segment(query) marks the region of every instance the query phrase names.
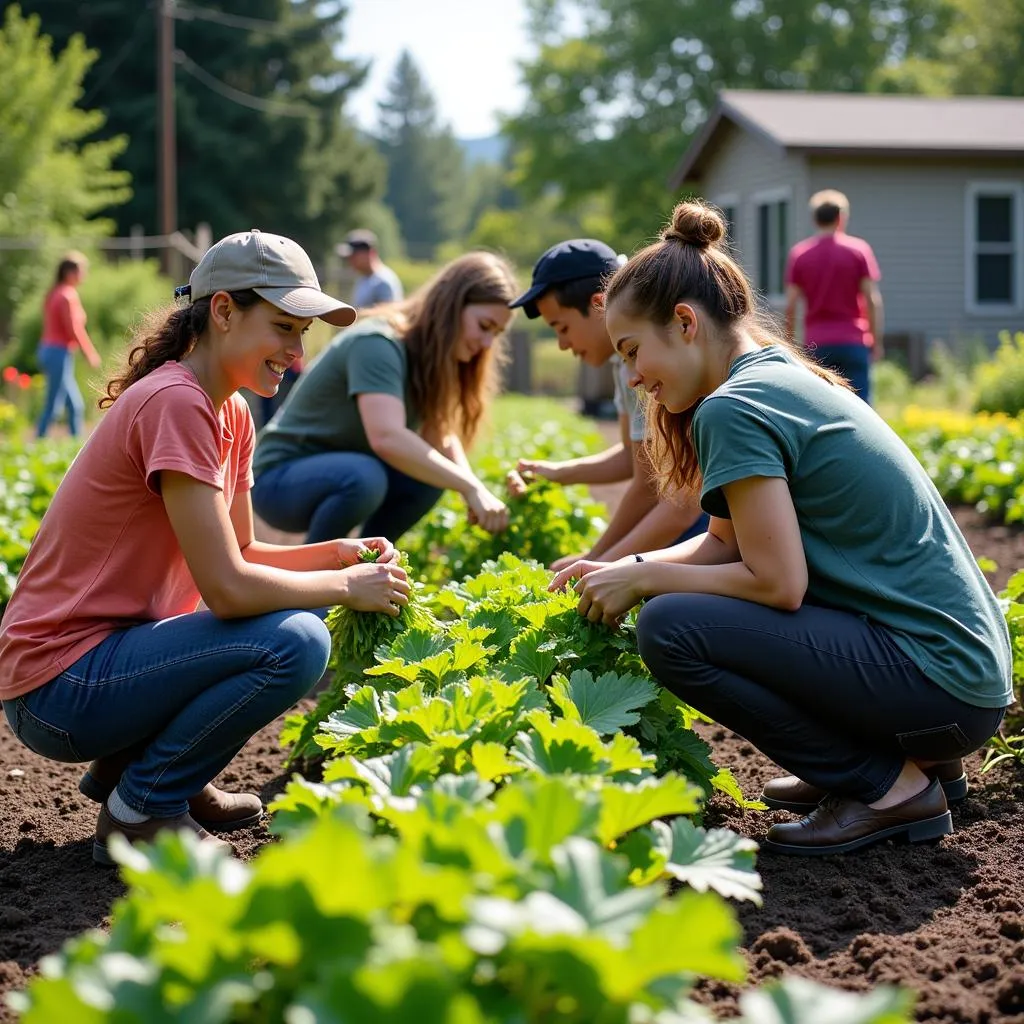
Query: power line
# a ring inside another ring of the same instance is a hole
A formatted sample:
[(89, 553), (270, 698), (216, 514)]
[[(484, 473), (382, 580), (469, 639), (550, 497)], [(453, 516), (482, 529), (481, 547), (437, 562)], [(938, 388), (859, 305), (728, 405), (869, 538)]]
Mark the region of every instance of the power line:
[(131, 35), (109, 64), (103, 68), (103, 74), (94, 82), (81, 102), (81, 107), (87, 107), (89, 102), (100, 90), (117, 70), (134, 47), (139, 31), (154, 5), (153, 0), (149, 1), (144, 7), (136, 22)]
[(216, 23), (231, 27), (275, 33), (286, 32), (290, 30), (279, 22), (236, 15), (210, 8), (188, 6), (177, 3), (172, 9), (172, 16), (177, 19), (184, 20), (198, 19)]
[(317, 113), (313, 106), (264, 99), (241, 91), (220, 81), (190, 58), (181, 49), (175, 52), (175, 60), (183, 70), (212, 91), (233, 102), (262, 112), (281, 114), (286, 116), (307, 117)]

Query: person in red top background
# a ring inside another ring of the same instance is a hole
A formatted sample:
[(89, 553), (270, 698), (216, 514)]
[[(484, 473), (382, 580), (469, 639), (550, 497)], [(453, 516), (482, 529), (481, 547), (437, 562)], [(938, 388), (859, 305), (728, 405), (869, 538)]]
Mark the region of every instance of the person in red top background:
[(797, 308), (802, 300), (805, 306), (803, 342), (806, 349), (819, 363), (839, 373), (847, 379), (861, 398), (870, 403), (870, 361), (882, 357), (883, 305), (877, 282), (882, 278), (873, 252), (868, 242), (844, 232), (850, 211), (847, 196), (835, 190), (823, 190), (812, 196), (809, 205), (818, 234), (794, 246), (790, 252), (786, 270), (787, 297), (786, 328), (788, 337), (795, 337)]
[(55, 283), (44, 299), (42, 333), (38, 354), (39, 365), (47, 377), (47, 392), (44, 407), (37, 425), (37, 433), (40, 438), (45, 435), (55, 414), (62, 403), (66, 409), (70, 434), (77, 437), (81, 431), (84, 408), (84, 402), (74, 374), (74, 350), (78, 346), (93, 369), (100, 365), (100, 358), (86, 330), (86, 315), (76, 289), (87, 273), (88, 261), (81, 253), (74, 252), (66, 255), (58, 265)]

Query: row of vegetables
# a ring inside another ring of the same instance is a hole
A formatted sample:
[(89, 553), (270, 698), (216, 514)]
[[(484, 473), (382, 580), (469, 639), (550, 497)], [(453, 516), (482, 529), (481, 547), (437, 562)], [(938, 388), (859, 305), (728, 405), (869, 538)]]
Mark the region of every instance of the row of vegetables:
[[(331, 614), (333, 684), (307, 713), (289, 719), (281, 736), (296, 774), (270, 808), (273, 841), (247, 863), (215, 856), (185, 836), (165, 836), (149, 848), (116, 847), (128, 892), (114, 909), (109, 930), (81, 935), (42, 963), (40, 975), (15, 1001), (24, 1021), (383, 1022), (564, 1022), (688, 1024), (716, 1019), (693, 996), (699, 978), (742, 983), (741, 931), (730, 901), (761, 901), (755, 843), (724, 829), (706, 828), (702, 817), (711, 794), (753, 807), (692, 727), (697, 714), (656, 686), (637, 655), (630, 620), (617, 632), (579, 618), (572, 593), (548, 593), (549, 574), (537, 563), (588, 545), (597, 510), (584, 492), (544, 487), (530, 488), (518, 519), (514, 557), (466, 522), (457, 504), (443, 504), (403, 543), (416, 584), (410, 606), (396, 619), (336, 609)], [(857, 996), (790, 978), (743, 995), (740, 1020), (753, 1024), (895, 1024), (911, 1020), (910, 995), (888, 988)], [(592, 451), (598, 440), (565, 418), (538, 428), (519, 416), (497, 433), (482, 464), (493, 482), (520, 456), (547, 457), (571, 447)], [(59, 479), (59, 457), (42, 446), (24, 451), (10, 481), (5, 466), (2, 516), (25, 496), (41, 515), (48, 484), (33, 482), (36, 471)], [(911, 416), (899, 429), (942, 449), (936, 429)], [(1005, 600), (1013, 629), (1024, 577)]]

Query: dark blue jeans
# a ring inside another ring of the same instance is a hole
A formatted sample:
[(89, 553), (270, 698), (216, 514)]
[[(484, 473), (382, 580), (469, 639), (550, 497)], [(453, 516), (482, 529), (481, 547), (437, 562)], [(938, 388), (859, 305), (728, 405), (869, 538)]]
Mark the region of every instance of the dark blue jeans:
[(870, 405), (870, 373), (871, 349), (862, 344), (816, 345), (812, 343), (807, 345), (807, 352), (820, 364), (839, 373), (846, 378), (859, 396)]
[(331, 452), (301, 458), (277, 464), (259, 475), (251, 494), (254, 509), (263, 520), (276, 529), (305, 534), (307, 544), (346, 537), (360, 524), (362, 536), (381, 536), (395, 541), (429, 511), (441, 496), (442, 490), (416, 480), (390, 466), (375, 456), (353, 452)]
[(40, 366), (46, 377), (47, 389), (44, 407), (37, 425), (37, 436), (44, 437), (52, 420), (62, 404), (66, 410), (69, 430), (72, 436), (80, 435), (84, 410), (84, 401), (76, 380), (74, 370), (74, 351), (63, 345), (44, 342), (38, 347), (37, 356)]
[(330, 636), (323, 622), (310, 611), (282, 611), (249, 618), (222, 620), (204, 611), (128, 628), (110, 636), (49, 683), (21, 697), (3, 702), (3, 710), (16, 736), (37, 755), (64, 762), (82, 762), (139, 747), (139, 756), (122, 775), (117, 791), (131, 808), (154, 817), (173, 817), (187, 811), (187, 801), (222, 771), (251, 736), (304, 696), (324, 674), (330, 649)]
[(742, 600), (703, 594), (668, 594), (650, 599), (638, 616), (637, 633), (640, 655), (658, 681), (676, 696), (742, 736), (787, 771), (822, 789), (869, 803), (879, 799), (893, 784), (906, 760), (942, 761), (964, 756), (982, 746), (996, 731), (1006, 709), (980, 708), (960, 701), (924, 676), (881, 627), (851, 613), (805, 604), (798, 612), (784, 612)]

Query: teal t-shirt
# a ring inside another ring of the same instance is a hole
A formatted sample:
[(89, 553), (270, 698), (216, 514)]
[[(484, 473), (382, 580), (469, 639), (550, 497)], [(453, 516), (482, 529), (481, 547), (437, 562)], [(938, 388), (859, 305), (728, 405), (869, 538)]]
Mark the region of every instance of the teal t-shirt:
[(787, 479), (799, 524), (809, 573), (809, 600), (861, 615), (885, 628), (899, 648), (934, 682), (969, 705), (1000, 708), (1012, 702), (1010, 641), (999, 605), (944, 502), (911, 451), (868, 405), (845, 389), (828, 384), (780, 347), (770, 347), (741, 356), (732, 364), (727, 380), (701, 403), (692, 423), (692, 437), (703, 477), (701, 503), (710, 515), (729, 518), (723, 485), (754, 476)]
[[(355, 398), (364, 392), (392, 395), (405, 400), (408, 376), (407, 350), (387, 324), (379, 320), (369, 320), (339, 333), (300, 375), (277, 414), (259, 433), (253, 460), (253, 473), (257, 476), (281, 462), (326, 452), (349, 451), (371, 454), (371, 450)], [(418, 425), (406, 401), (407, 426), (415, 429)]]

